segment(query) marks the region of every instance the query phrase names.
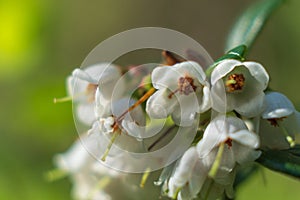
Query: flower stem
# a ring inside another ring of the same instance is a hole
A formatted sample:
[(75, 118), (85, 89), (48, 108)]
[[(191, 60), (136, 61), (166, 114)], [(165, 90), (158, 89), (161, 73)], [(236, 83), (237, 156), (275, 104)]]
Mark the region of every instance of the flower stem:
[(179, 192), (181, 191), (182, 187), (180, 187), (176, 189), (175, 193), (172, 197), (172, 199), (177, 199), (178, 197)]
[(219, 147), (216, 157), (216, 158), (208, 174), (208, 176), (212, 178), (213, 179), (215, 177), (220, 166), (221, 161), (224, 150), (225, 143), (222, 142)]
[(61, 103), (71, 101), (75, 99), (84, 95), (85, 94), (87, 93), (85, 92), (82, 92), (72, 95), (60, 98), (54, 98), (53, 101), (56, 105), (56, 103)]
[(51, 170), (45, 173), (45, 179), (50, 182), (52, 182), (63, 178), (67, 176), (68, 174), (68, 172), (64, 170), (60, 169), (55, 169)]
[(146, 182), (150, 174), (150, 170), (152, 169), (148, 168), (147, 168), (143, 174), (140, 184), (140, 188), (144, 188)]
[(54, 98), (53, 101), (54, 104), (59, 103), (67, 102), (72, 100), (72, 96), (65, 96), (67, 97), (58, 98)]
[(277, 122), (283, 133), (286, 139), (290, 146), (290, 147), (294, 147), (296, 145), (295, 141), (289, 134), (285, 127), (279, 122)]
[(105, 161), (107, 156), (108, 156), (108, 154), (112, 146), (112, 145), (116, 139), (119, 134), (119, 130), (116, 130), (113, 134), (110, 140), (110, 142), (107, 147), (101, 159), (103, 161)]
[(127, 110), (118, 117), (116, 121), (118, 122), (122, 120), (123, 120), (123, 119), (127, 113), (128, 113), (138, 106), (139, 105), (143, 103), (145, 101), (156, 91), (155, 88), (150, 88), (152, 89), (148, 90), (149, 91), (145, 94), (134, 104)]

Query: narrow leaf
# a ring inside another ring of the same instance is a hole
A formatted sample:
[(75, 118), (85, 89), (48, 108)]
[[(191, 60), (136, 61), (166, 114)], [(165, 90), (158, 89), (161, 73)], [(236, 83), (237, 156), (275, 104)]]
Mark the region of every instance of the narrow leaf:
[(250, 48), (266, 22), (273, 12), (284, 0), (263, 0), (253, 5), (246, 10), (238, 19), (229, 33), (225, 47), (226, 51), (235, 47), (236, 46), (243, 44)]
[(284, 150), (273, 150), (263, 151), (261, 156), (256, 161), (266, 167), (272, 170), (280, 172), (297, 178), (300, 178), (300, 145), (296, 145), (295, 147), (290, 149)]

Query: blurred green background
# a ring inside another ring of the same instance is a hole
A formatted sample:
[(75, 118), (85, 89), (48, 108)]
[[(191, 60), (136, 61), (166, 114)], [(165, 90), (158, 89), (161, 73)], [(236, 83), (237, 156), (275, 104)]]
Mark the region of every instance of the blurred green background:
[[(222, 55), (225, 38), (235, 19), (252, 1), (228, 0), (210, 0), (174, 1), (170, 0), (154, 1), (129, 0), (125, 1), (93, 0), (86, 1), (80, 0), (0, 0), (0, 88), (1, 94), (0, 131), (1, 135), (0, 150), (0, 199), (6, 199), (10, 200), (21, 199), (25, 200), (50, 199), (65, 200), (70, 199), (70, 192), (71, 184), (65, 179), (52, 183), (46, 182), (43, 178), (43, 173), (53, 168), (52, 158), (55, 153), (64, 151), (70, 146), (77, 136), (72, 117), (71, 103), (53, 104), (53, 98), (65, 96), (65, 78), (75, 68), (79, 66), (87, 54), (99, 43), (108, 37), (131, 28), (147, 26), (155, 26), (173, 29), (189, 35), (203, 45), (211, 55), (215, 59)], [(248, 58), (262, 62), (272, 77), (271, 86), (289, 96), (299, 110), (300, 108), (299, 76), (300, 72), (300, 25), (300, 2), (296, 0), (289, 0), (279, 9), (275, 13), (256, 42)], [(237, 194), (238, 200), (263, 199), (298, 199), (300, 195), (300, 182), (265, 169), (254, 176), (247, 182), (243, 184)]]

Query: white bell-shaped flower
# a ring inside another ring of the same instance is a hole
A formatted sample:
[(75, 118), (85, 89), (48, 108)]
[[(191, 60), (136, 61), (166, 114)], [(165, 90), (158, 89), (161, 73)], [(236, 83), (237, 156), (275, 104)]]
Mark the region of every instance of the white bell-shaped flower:
[(147, 100), (146, 110), (150, 117), (159, 119), (166, 118), (171, 115), (175, 123), (182, 126), (187, 126), (191, 125), (197, 113), (201, 113), (206, 111), (211, 107), (209, 83), (206, 80), (206, 76), (202, 68), (198, 63), (191, 61), (185, 61), (187, 62), (178, 63), (172, 66), (160, 66), (154, 69), (151, 77), (153, 86), (158, 90)]
[(90, 164), (95, 161), (95, 158), (93, 158), (92, 154), (96, 154), (99, 150), (99, 146), (101, 147), (103, 142), (103, 138), (98, 137), (94, 137), (96, 136), (92, 134), (85, 134), (87, 135), (82, 135), (69, 149), (69, 150), (64, 153), (59, 154), (54, 157), (54, 161), (56, 165), (59, 169), (64, 171), (69, 174), (75, 173), (89, 167)]
[(134, 109), (129, 112), (128, 111), (128, 110), (136, 101), (127, 97), (126, 97), (119, 99), (110, 103), (110, 110), (106, 111), (106, 115), (102, 116), (99, 120), (100, 124), (100, 128), (102, 132), (108, 134), (113, 132), (114, 130), (114, 125), (117, 125), (116, 124), (122, 129), (129, 135), (135, 137), (137, 137), (145, 131), (146, 116), (142, 109), (140, 105), (136, 106)]
[(281, 93), (277, 92), (267, 92), (266, 95), (266, 108), (262, 114), (262, 118), (260, 124), (260, 129), (259, 133), (261, 141), (261, 148), (278, 149), (286, 149), (291, 147), (295, 145), (294, 141), (295, 135), (300, 133), (300, 115), (298, 111), (297, 111), (292, 103), (286, 96)]
[(76, 69), (72, 72), (72, 76), (67, 77), (68, 92), (70, 97), (71, 95), (75, 105), (75, 109), (76, 115), (80, 121), (90, 126), (95, 120), (94, 108), (95, 106), (96, 91), (101, 91), (99, 95), (101, 96), (101, 101), (105, 106), (111, 97), (114, 86), (121, 76), (121, 73), (118, 67), (112, 64), (106, 63), (101, 63), (89, 66), (83, 69)]
[[(112, 197), (101, 188), (97, 188), (97, 186), (101, 180), (99, 182), (99, 177), (94, 177), (96, 176), (91, 175), (89, 171), (83, 171), (75, 174), (71, 176), (71, 179), (73, 184), (72, 191), (72, 195), (74, 199), (83, 200), (89, 199), (90, 200), (112, 200)], [(102, 174), (103, 177), (106, 174)], [(104, 178), (108, 179), (108, 176)]]
[(211, 78), (211, 82), (212, 86), (211, 90), (212, 100), (212, 108), (221, 113), (225, 113), (234, 110), (240, 114), (247, 117), (254, 117), (259, 115), (263, 111), (264, 105), (264, 91), (267, 87), (269, 80), (269, 75), (261, 64), (254, 62), (241, 62), (237, 60), (227, 59), (228, 60), (221, 61), (215, 68), (212, 73)]
[(93, 134), (96, 137), (102, 138), (105, 144), (102, 146), (106, 150), (99, 151), (96, 157), (104, 161), (108, 160), (109, 165), (121, 166), (112, 161), (111, 157), (121, 154), (117, 160), (123, 160), (126, 166), (126, 156), (123, 152), (145, 152), (145, 147), (142, 141), (138, 136), (144, 134), (146, 121), (145, 114), (142, 109), (140, 105), (135, 106), (133, 110), (128, 110), (133, 106), (136, 101), (127, 97), (125, 97), (111, 102), (109, 108), (105, 115), (100, 118), (94, 123)]
[[(106, 187), (113, 181), (118, 184), (120, 183), (120, 179), (126, 175), (104, 165), (97, 159), (97, 154), (105, 149), (107, 144), (107, 140), (97, 133), (99, 129), (96, 123), (94, 123), (93, 128), (89, 130), (88, 134), (83, 135), (73, 144), (69, 150), (64, 153), (55, 156), (55, 163), (59, 170), (69, 175), (73, 185), (72, 190), (72, 196), (76, 199), (82, 200), (89, 199), (99, 200), (98, 199), (108, 200), (112, 199), (110, 195), (105, 191)], [(120, 151), (112, 151), (113, 156), (115, 155), (120, 156)], [(117, 162), (122, 164), (124, 160), (116, 159), (115, 163)]]
[(225, 193), (229, 197), (234, 197), (233, 185), (235, 177), (235, 170), (233, 169), (230, 171), (220, 168), (217, 176), (213, 177), (209, 177), (209, 172), (217, 156), (213, 153), (206, 156), (208, 157), (204, 158), (199, 156), (197, 148), (204, 144), (201, 140), (197, 145), (197, 147), (191, 147), (187, 150), (179, 161), (176, 167), (174, 167), (173, 172), (168, 181), (166, 181), (163, 187), (169, 197), (184, 200), (189, 200), (197, 198), (204, 199), (215, 199), (223, 197)]
[(220, 146), (224, 145), (222, 156), (215, 179), (222, 178), (224, 173), (225, 176), (233, 170), (237, 163), (242, 165), (248, 162), (251, 162), (258, 158), (261, 152), (254, 150), (259, 147), (259, 137), (254, 133), (248, 130), (244, 122), (240, 119), (236, 117), (227, 117), (224, 115), (219, 115), (210, 122), (206, 129), (204, 133), (203, 138), (197, 145), (197, 150), (200, 158), (205, 165), (210, 167), (216, 158), (219, 150), (220, 150)]
[(177, 167), (173, 170), (175, 170), (173, 174), (170, 178), (168, 182), (168, 196), (173, 198), (178, 196), (178, 199), (191, 199), (196, 198), (203, 184), (207, 177), (208, 169), (202, 164), (197, 152), (196, 147), (190, 147), (184, 154), (180, 160)]

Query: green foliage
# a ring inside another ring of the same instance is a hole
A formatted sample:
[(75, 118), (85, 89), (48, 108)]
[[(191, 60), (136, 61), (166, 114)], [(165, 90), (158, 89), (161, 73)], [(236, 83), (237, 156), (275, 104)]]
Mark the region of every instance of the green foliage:
[(290, 149), (284, 150), (271, 150), (263, 151), (261, 156), (257, 160), (257, 162), (270, 169), (276, 171), (292, 176), (298, 178), (300, 178), (300, 145), (296, 145), (295, 147)]
[(238, 60), (243, 61), (245, 60), (244, 56), (247, 50), (247, 46), (243, 45), (240, 45), (230, 50), (224, 55), (215, 61), (215, 63), (207, 69), (206, 74), (207, 75), (209, 76), (212, 72), (215, 67), (222, 61), (226, 59), (234, 59)]
[(223, 60), (228, 59), (234, 59), (242, 61), (246, 59), (244, 57), (245, 55), (247, 50), (247, 46), (245, 45), (240, 45), (236, 47), (235, 47), (227, 52), (226, 54), (218, 59), (217, 59), (216, 63), (218, 63)]
[(245, 166), (238, 168), (234, 183), (234, 188), (236, 188), (245, 181), (257, 172), (259, 168), (258, 164), (252, 164), (248, 166)]
[(264, 0), (255, 4), (247, 9), (238, 19), (231, 30), (226, 41), (225, 50), (231, 49), (236, 46), (243, 44), (250, 48), (260, 32), (264, 26), (267, 20), (273, 12), (284, 0)]

